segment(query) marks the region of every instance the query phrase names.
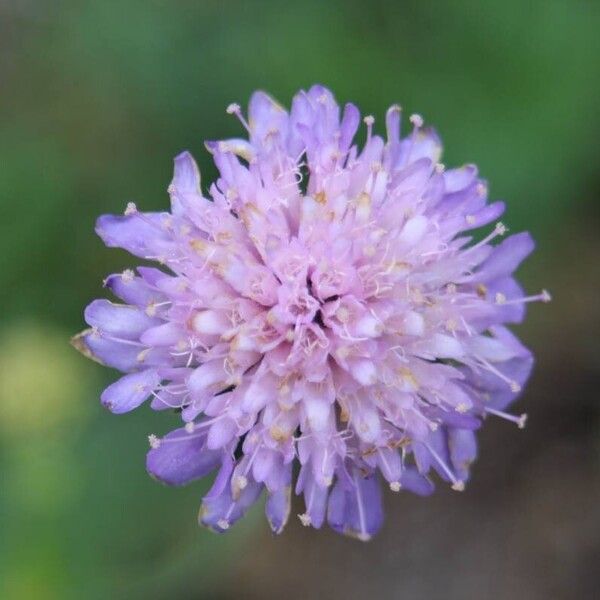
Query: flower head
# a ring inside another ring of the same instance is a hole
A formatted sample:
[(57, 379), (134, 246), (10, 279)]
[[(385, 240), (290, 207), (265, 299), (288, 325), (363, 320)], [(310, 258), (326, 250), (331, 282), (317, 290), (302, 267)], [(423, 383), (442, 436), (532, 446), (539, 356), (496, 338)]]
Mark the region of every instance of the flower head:
[[(96, 231), (108, 246), (124, 248), (137, 257), (159, 263), (157, 268), (145, 266), (108, 277), (105, 284), (123, 303), (95, 300), (84, 311), (90, 328), (75, 338), (76, 345), (92, 358), (127, 373), (103, 392), (101, 402), (115, 414), (130, 411), (149, 399), (154, 410), (177, 409), (185, 424), (163, 437), (150, 436), (147, 470), (160, 481), (177, 486), (217, 471), (214, 484), (204, 499), (199, 519), (212, 529), (223, 533), (266, 491), (266, 514), (273, 531), (280, 532), (288, 519), (292, 488), (305, 499), (300, 522), (318, 528), (327, 520), (332, 529), (367, 540), (378, 530), (383, 520), (381, 480), (393, 491), (407, 490), (423, 495), (433, 492), (432, 471), (458, 491), (463, 489), (476, 453), (475, 431), (487, 415), (497, 415), (523, 426), (525, 417), (504, 412), (521, 390), (532, 368), (532, 356), (504, 325), (522, 321), (527, 301), (548, 299), (547, 292), (527, 298), (511, 274), (534, 247), (528, 233), (506, 236), (506, 227), (497, 220), (505, 208), (502, 202), (487, 203), (487, 187), (472, 164), (447, 171), (440, 163), (441, 143), (419, 115), (410, 116), (411, 132), (400, 138), (401, 108), (393, 105), (386, 114), (387, 140), (373, 133), (374, 117), (365, 117), (367, 136), (362, 150), (353, 141), (361, 122), (357, 107), (348, 103), (341, 112), (329, 90), (316, 86), (295, 96), (289, 113), (261, 91), (251, 97), (247, 122), (237, 104), (228, 107), (248, 131), (248, 138), (206, 143), (221, 174), (204, 197), (197, 166), (187, 151), (176, 157), (169, 213), (144, 213), (130, 202), (123, 216), (100, 216)], [(484, 225), (492, 230), (474, 243), (471, 231)]]

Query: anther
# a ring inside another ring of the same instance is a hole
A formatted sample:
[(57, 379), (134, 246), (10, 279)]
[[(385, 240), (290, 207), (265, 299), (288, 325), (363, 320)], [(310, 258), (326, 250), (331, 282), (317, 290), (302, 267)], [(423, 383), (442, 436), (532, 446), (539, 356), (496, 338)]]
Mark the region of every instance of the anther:
[(128, 202), (125, 209), (124, 214), (125, 216), (129, 216), (137, 213), (137, 207), (135, 203), (133, 202)]
[(307, 527), (311, 525), (311, 516), (306, 513), (302, 513), (304, 514), (299, 514), (298, 517), (303, 526)]
[(229, 522), (225, 519), (219, 519), (216, 524), (217, 524), (218, 527), (223, 530), (227, 530), (230, 526)]
[(368, 126), (366, 127), (372, 127), (374, 123), (375, 119), (373, 115), (368, 115), (363, 118), (364, 123)]
[(133, 270), (129, 269), (127, 269), (121, 274), (121, 278), (123, 282), (130, 282), (133, 280), (135, 276)]
[(416, 114), (411, 115), (409, 119), (413, 126), (418, 129), (422, 127), (424, 123), (423, 117), (419, 114), (414, 113)]
[(506, 298), (505, 294), (499, 292), (495, 294), (495, 303), (501, 305), (505, 303), (507, 299)]
[(190, 434), (194, 432), (195, 428), (195, 423), (192, 421), (191, 421), (185, 424), (185, 431)]
[(157, 449), (161, 446), (161, 441), (156, 435), (152, 434), (148, 436), (148, 440), (149, 444), (152, 449)]
[(399, 492), (401, 489), (401, 485), (399, 481), (394, 481), (389, 483), (390, 490), (394, 492)]
[(457, 330), (458, 326), (458, 325), (455, 319), (451, 318), (446, 321), (445, 327), (448, 331), (453, 332)]
[(435, 166), (435, 171), (439, 174), (443, 173), (445, 170), (445, 165), (442, 163), (437, 163)]
[(501, 302), (496, 303), (509, 304), (518, 304), (536, 302), (540, 301), (546, 303), (551, 301), (551, 296), (547, 290), (543, 290), (540, 294), (508, 300), (506, 298)]
[(458, 480), (454, 482), (451, 487), (453, 490), (462, 492), (465, 488), (465, 484), (463, 481), (459, 480)]
[(495, 228), (495, 232), (499, 235), (505, 235), (508, 230), (506, 226), (501, 222), (497, 222)]

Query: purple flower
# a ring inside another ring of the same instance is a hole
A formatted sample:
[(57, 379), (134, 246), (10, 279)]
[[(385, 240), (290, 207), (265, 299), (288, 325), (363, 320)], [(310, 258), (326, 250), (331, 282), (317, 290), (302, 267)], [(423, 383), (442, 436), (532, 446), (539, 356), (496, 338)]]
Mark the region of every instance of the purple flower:
[[(534, 246), (528, 233), (505, 237), (506, 227), (497, 220), (505, 208), (502, 202), (487, 203), (487, 187), (472, 164), (446, 171), (440, 162), (441, 143), (418, 115), (411, 116), (412, 131), (400, 138), (401, 109), (393, 105), (386, 114), (387, 141), (373, 133), (373, 117), (366, 116), (366, 143), (362, 149), (352, 142), (361, 122), (357, 107), (348, 103), (341, 112), (330, 91), (318, 85), (295, 96), (289, 113), (261, 91), (251, 97), (247, 122), (237, 104), (229, 107), (248, 131), (248, 138), (206, 143), (221, 174), (204, 198), (197, 166), (187, 151), (176, 157), (174, 177), (170, 186), (171, 213), (143, 213), (130, 203), (123, 216), (104, 215), (97, 222), (97, 232), (108, 246), (124, 248), (137, 257), (158, 262), (159, 268), (143, 267), (108, 277), (105, 283), (123, 304), (95, 299), (84, 312), (90, 328), (75, 338), (75, 345), (89, 356), (126, 374), (102, 393), (102, 403), (115, 414), (130, 411), (149, 399), (153, 410), (177, 409), (185, 425), (161, 438), (150, 436), (147, 471), (161, 482), (180, 486), (217, 470), (213, 486), (204, 499), (199, 520), (219, 533), (228, 529), (266, 491), (266, 514), (273, 531), (280, 533), (289, 517), (292, 488), (305, 499), (301, 523), (318, 528), (326, 521), (335, 530), (367, 541), (383, 522), (381, 480), (394, 492), (405, 489), (424, 496), (433, 492), (432, 471), (456, 490), (462, 490), (477, 452), (475, 431), (488, 414), (524, 425), (525, 417), (504, 412), (519, 394), (531, 371), (533, 356), (505, 327), (523, 321), (526, 302), (549, 299), (547, 292), (527, 298), (512, 274)], [(471, 230), (484, 226), (492, 231), (474, 243)]]

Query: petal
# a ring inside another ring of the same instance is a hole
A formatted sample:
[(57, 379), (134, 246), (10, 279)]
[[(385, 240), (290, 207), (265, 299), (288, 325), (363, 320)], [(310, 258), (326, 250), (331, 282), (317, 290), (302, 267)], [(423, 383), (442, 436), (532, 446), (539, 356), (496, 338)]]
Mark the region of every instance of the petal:
[(463, 346), (460, 341), (452, 336), (440, 333), (435, 333), (429, 338), (415, 346), (415, 350), (421, 350), (425, 355), (433, 358), (450, 359), (459, 359), (463, 357), (465, 353)]
[(390, 484), (395, 484), (400, 482), (403, 468), (400, 453), (395, 449), (388, 449), (390, 448), (379, 448), (377, 454), (377, 463), (382, 474)]
[(421, 496), (427, 496), (434, 492), (434, 485), (429, 479), (422, 475), (414, 468), (410, 467), (403, 470), (401, 481), (402, 488), (405, 488), (414, 493)]
[(128, 304), (132, 304), (144, 308), (164, 300), (164, 295), (148, 286), (142, 277), (135, 277), (132, 271), (126, 271), (122, 273), (110, 275), (105, 281), (105, 286), (109, 288), (116, 296)]
[(199, 514), (199, 523), (219, 533), (227, 531), (231, 525), (241, 518), (245, 513), (257, 500), (264, 487), (251, 479), (240, 493), (237, 499), (233, 500), (230, 483), (231, 473), (230, 467), (224, 465), (210, 491), (204, 498)]
[[(487, 284), (488, 298), (496, 298), (499, 293), (508, 301), (519, 299), (524, 296), (524, 292), (522, 288), (513, 277), (503, 277)], [(519, 323), (523, 321), (526, 311), (526, 307), (525, 303), (516, 303), (512, 304), (496, 304), (493, 317), (495, 323)]]
[(185, 342), (187, 337), (185, 332), (179, 324), (174, 322), (166, 322), (148, 329), (141, 335), (140, 340), (143, 344), (150, 346), (171, 346), (176, 344), (182, 340)]
[(143, 216), (137, 213), (129, 216), (103, 215), (96, 221), (96, 232), (108, 247), (117, 247), (122, 248), (137, 256), (148, 259), (154, 259), (168, 257), (173, 250), (174, 244), (163, 223), (163, 219), (168, 219), (169, 215), (158, 213), (143, 213)]
[(509, 237), (502, 241), (499, 245), (495, 247), (492, 253), (482, 265), (476, 275), (477, 281), (484, 283), (492, 281), (512, 274), (526, 257), (533, 251), (535, 244), (529, 233), (523, 232)]
[(439, 136), (434, 128), (430, 127), (425, 127), (401, 142), (399, 158), (400, 164), (408, 164), (424, 158), (428, 159), (434, 164), (440, 160), (442, 152), (442, 144)]
[(196, 368), (190, 376), (188, 380), (188, 387), (193, 394), (201, 395), (205, 393), (211, 388), (217, 384), (225, 386), (227, 378), (227, 374), (224, 369), (223, 360), (217, 359), (205, 363)]
[(507, 378), (519, 385), (515, 392), (511, 389), (505, 380), (490, 372), (481, 370), (476, 373), (466, 370), (466, 382), (474, 388), (483, 397), (483, 404), (501, 410), (513, 403), (520, 394), (531, 373), (533, 366), (533, 357), (530, 353), (527, 357), (519, 357), (496, 365), (497, 369)]
[(269, 494), (267, 500), (265, 507), (266, 516), (273, 532), (277, 534), (282, 532), (289, 518), (291, 507), (291, 487), (287, 486)]
[(469, 164), (458, 168), (446, 170), (443, 175), (445, 184), (446, 193), (449, 194), (463, 190), (472, 184), (475, 180), (479, 171), (475, 165)]
[(147, 453), (146, 468), (151, 476), (166, 484), (176, 486), (184, 485), (191, 481), (205, 476), (217, 467), (223, 454), (218, 451), (212, 451), (206, 448), (206, 433), (202, 434), (195, 432), (189, 433), (184, 427), (171, 432), (160, 440), (158, 447), (152, 449)]
[(251, 96), (248, 111), (250, 130), (250, 139), (253, 144), (259, 147), (265, 142), (270, 132), (274, 131), (284, 135), (287, 130), (288, 116), (286, 111), (272, 98), (266, 92), (258, 91)]
[(189, 152), (185, 151), (174, 158), (174, 176), (168, 189), (171, 196), (171, 201), (173, 214), (177, 215), (182, 213), (186, 210), (194, 210), (194, 204), (200, 202), (202, 198), (200, 186), (201, 184), (200, 173), (196, 163)]
[(357, 107), (353, 104), (347, 103), (344, 108), (342, 119), (340, 125), (340, 135), (339, 146), (341, 151), (345, 152), (350, 148), (352, 141), (360, 123), (360, 113)]
[(231, 477), (236, 464), (233, 458), (224, 453), (221, 467), (209, 491), (205, 496), (203, 500), (212, 500), (222, 495), (227, 488), (230, 488)]
[(229, 443), (235, 436), (237, 431), (237, 426), (234, 420), (228, 417), (222, 417), (217, 420), (209, 429), (207, 441), (207, 447), (212, 450), (215, 450), (223, 447)]
[(302, 403), (308, 425), (311, 431), (316, 432), (323, 432), (328, 429), (332, 422), (334, 409), (328, 397), (319, 397), (314, 395), (304, 397)]
[(140, 365), (138, 358), (140, 354), (145, 349), (140, 345), (133, 345), (117, 342), (103, 338), (96, 330), (88, 329), (72, 338), (71, 342), (74, 347), (87, 357), (101, 364), (126, 372), (138, 369)]
[(148, 328), (159, 324), (160, 320), (147, 316), (144, 312), (135, 307), (128, 305), (122, 305), (114, 304), (107, 300), (103, 299), (98, 299), (89, 304), (86, 308), (84, 313), (84, 317), (87, 323), (92, 327), (107, 335), (129, 340), (134, 340), (139, 339), (140, 335)]
[(252, 473), (255, 480), (259, 482), (264, 482), (275, 464), (275, 452), (267, 448), (263, 447), (258, 450), (252, 465)]
[(160, 378), (156, 370), (152, 369), (148, 369), (140, 372), (129, 374), (124, 376), (104, 390), (101, 396), (101, 403), (113, 413), (120, 414), (131, 411), (141, 405), (150, 395), (160, 383)]
[(465, 429), (450, 428), (448, 431), (448, 445), (450, 456), (456, 475), (462, 482), (468, 479), (470, 466), (474, 461), (477, 455), (477, 442), (475, 434), (471, 430)]
[(305, 514), (308, 519), (305, 518), (302, 522), (315, 528), (319, 529), (323, 523), (327, 509), (327, 500), (329, 496), (329, 488), (318, 484), (311, 476), (304, 487), (304, 498)]
[(495, 202), (485, 206), (473, 214), (467, 215), (464, 219), (464, 224), (462, 230), (466, 230), (478, 228), (488, 224), (489, 223), (497, 220), (505, 211), (505, 206), (504, 202)]
[(330, 494), (328, 512), (328, 521), (331, 527), (338, 532), (355, 537), (363, 541), (369, 540), (380, 528), (383, 522), (383, 510), (380, 483), (375, 475), (364, 477), (355, 468), (353, 478), (353, 486), (347, 489), (338, 481)]
[(139, 342), (115, 341), (104, 337), (96, 330), (88, 329), (73, 338), (70, 343), (89, 358), (107, 366), (126, 372), (137, 370), (146, 367), (159, 367), (171, 364), (172, 358), (168, 351), (160, 348), (146, 348)]

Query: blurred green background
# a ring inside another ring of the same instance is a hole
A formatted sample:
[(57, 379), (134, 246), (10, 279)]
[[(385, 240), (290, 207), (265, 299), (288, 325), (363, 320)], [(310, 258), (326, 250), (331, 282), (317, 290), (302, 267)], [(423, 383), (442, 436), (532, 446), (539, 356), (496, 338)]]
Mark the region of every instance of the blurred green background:
[[(316, 1), (0, 0), (0, 295), (0, 598), (17, 600), (67, 598), (353, 598), (376, 597), (437, 598), (592, 598), (598, 589), (600, 458), (598, 406), (600, 305), (598, 291), (600, 261), (597, 148), (600, 131), (600, 3), (582, 0), (414, 1)], [(237, 121), (224, 113), (230, 101), (245, 103), (253, 89), (264, 88), (286, 105), (295, 91), (317, 81), (331, 87), (340, 102), (353, 101), (381, 122), (386, 106), (399, 101), (408, 113), (418, 111), (443, 135), (446, 165), (477, 162), (495, 197), (508, 200), (506, 222), (512, 230), (529, 229), (538, 241), (538, 250), (522, 271), (522, 280), (533, 293), (545, 286), (553, 292), (554, 303), (534, 306), (519, 335), (538, 353), (538, 367), (519, 407), (530, 413), (530, 425), (524, 433), (494, 421), (482, 432), (482, 453), (464, 495), (441, 493), (426, 501), (405, 496), (387, 499), (388, 520), (382, 534), (368, 545), (302, 529), (294, 518), (282, 537), (274, 539), (258, 510), (223, 538), (197, 528), (195, 518), (204, 484), (173, 490), (162, 487), (145, 475), (146, 434), (169, 431), (178, 419), (144, 409), (118, 418), (99, 407), (99, 391), (117, 375), (80, 357), (68, 344), (70, 335), (83, 328), (82, 307), (102, 293), (101, 278), (136, 263), (123, 252), (104, 249), (92, 230), (97, 214), (122, 211), (128, 200), (147, 210), (166, 206), (173, 156), (185, 148), (196, 154), (206, 184), (216, 176), (202, 141), (241, 134)]]

